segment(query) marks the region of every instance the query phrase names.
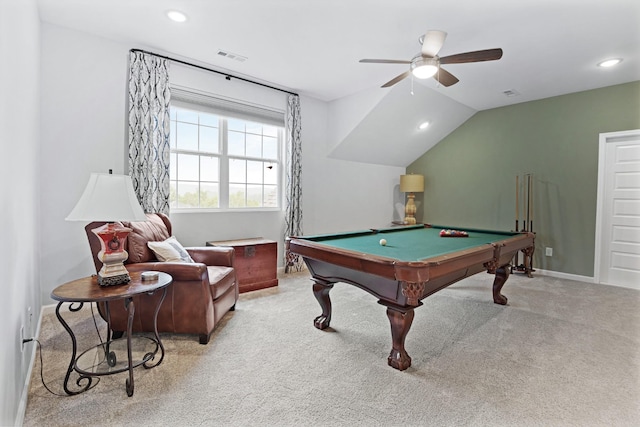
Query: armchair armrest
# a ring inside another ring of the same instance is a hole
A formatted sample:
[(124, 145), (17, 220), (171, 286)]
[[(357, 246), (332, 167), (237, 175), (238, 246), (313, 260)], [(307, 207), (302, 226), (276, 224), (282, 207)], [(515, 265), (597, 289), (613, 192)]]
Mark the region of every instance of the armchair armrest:
[(148, 270), (164, 272), (171, 275), (174, 281), (199, 281), (208, 283), (208, 274), (206, 265), (202, 263), (161, 262), (160, 262), (146, 262), (142, 263), (127, 264), (126, 268), (131, 272), (150, 271)]
[(208, 266), (220, 266), (233, 267), (233, 264), (235, 252), (232, 247), (218, 246), (208, 246), (206, 247), (191, 247), (185, 248), (189, 254), (196, 263), (202, 263)]

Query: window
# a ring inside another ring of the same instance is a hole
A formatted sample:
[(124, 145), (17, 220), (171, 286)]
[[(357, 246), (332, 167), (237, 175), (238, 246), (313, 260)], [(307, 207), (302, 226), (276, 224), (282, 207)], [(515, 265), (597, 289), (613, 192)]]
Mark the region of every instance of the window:
[(170, 114), (170, 181), (171, 185), (170, 204), (171, 209), (194, 209), (215, 210), (238, 209), (263, 209), (280, 208), (281, 157), (283, 126), (278, 114), (275, 121), (270, 117), (262, 117), (254, 111), (230, 111), (215, 104), (215, 98), (202, 103), (202, 96), (194, 103), (192, 98), (184, 101), (179, 92), (177, 99), (173, 92)]

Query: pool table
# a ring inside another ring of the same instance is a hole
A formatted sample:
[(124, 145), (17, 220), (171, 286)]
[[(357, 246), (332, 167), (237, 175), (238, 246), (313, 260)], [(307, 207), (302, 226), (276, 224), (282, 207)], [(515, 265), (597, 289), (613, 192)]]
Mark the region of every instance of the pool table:
[[(314, 319), (314, 326), (319, 329), (325, 329), (330, 326), (332, 308), (329, 294), (335, 282), (344, 282), (358, 287), (378, 298), (380, 304), (385, 305), (391, 328), (392, 347), (388, 360), (389, 365), (399, 370), (404, 370), (411, 366), (411, 359), (405, 350), (404, 343), (414, 317), (414, 309), (422, 304), (421, 300), (458, 281), (482, 271), (495, 275), (493, 286), (493, 299), (495, 303), (505, 305), (508, 299), (501, 294), (501, 290), (510, 273), (512, 259), (519, 250), (525, 253), (526, 268), (530, 269), (530, 262), (534, 248), (534, 234), (529, 232), (507, 232), (423, 225), (364, 230), (355, 232), (287, 238), (287, 248), (290, 253), (302, 256), (313, 278), (313, 292), (322, 310), (322, 314)], [(453, 229), (466, 232), (466, 237), (440, 237), (441, 229)], [(381, 239), (386, 239), (386, 245), (381, 244)]]

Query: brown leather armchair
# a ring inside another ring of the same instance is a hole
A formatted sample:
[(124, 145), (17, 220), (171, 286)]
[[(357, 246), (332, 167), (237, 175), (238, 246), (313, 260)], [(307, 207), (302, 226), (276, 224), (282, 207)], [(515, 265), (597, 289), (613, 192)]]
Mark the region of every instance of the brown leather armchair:
[[(225, 314), (234, 310), (239, 294), (235, 271), (233, 267), (234, 249), (229, 247), (209, 247), (185, 248), (195, 263), (167, 262), (160, 262), (146, 244), (150, 241), (163, 241), (172, 235), (172, 228), (169, 218), (163, 214), (147, 214), (148, 220), (143, 222), (123, 222), (122, 224), (132, 230), (127, 239), (125, 248), (130, 255), (124, 266), (131, 272), (154, 270), (170, 274), (174, 281), (168, 286), (166, 296), (160, 308), (157, 320), (158, 332), (165, 332), (187, 334), (198, 334), (200, 343), (207, 344), (212, 332)], [(134, 332), (153, 332), (153, 315), (161, 293), (145, 294), (134, 297), (135, 311), (132, 328)], [(121, 336), (127, 327), (127, 311), (123, 304), (110, 304), (111, 325), (115, 336)], [(100, 240), (91, 230), (104, 224), (103, 222), (93, 222), (85, 227), (97, 272), (103, 266), (97, 256), (100, 249)], [(105, 318), (104, 307), (99, 307), (100, 315)]]

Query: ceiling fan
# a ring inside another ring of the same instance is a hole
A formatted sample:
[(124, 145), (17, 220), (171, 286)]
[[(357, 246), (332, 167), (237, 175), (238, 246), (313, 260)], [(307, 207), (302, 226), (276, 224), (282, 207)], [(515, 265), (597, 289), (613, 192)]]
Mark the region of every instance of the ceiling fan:
[(396, 64), (409, 64), (409, 69), (383, 85), (383, 88), (389, 87), (399, 82), (411, 74), (418, 79), (425, 79), (433, 76), (438, 82), (447, 87), (457, 83), (458, 79), (439, 65), (444, 64), (451, 64), (476, 62), (497, 60), (502, 57), (503, 51), (499, 48), (475, 51), (463, 53), (442, 57), (437, 55), (444, 43), (447, 33), (443, 31), (435, 30), (430, 30), (418, 39), (421, 45), (421, 52), (410, 60), (365, 59), (362, 59), (358, 62), (365, 63)]

